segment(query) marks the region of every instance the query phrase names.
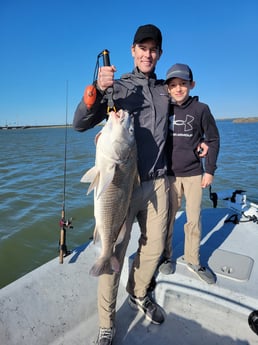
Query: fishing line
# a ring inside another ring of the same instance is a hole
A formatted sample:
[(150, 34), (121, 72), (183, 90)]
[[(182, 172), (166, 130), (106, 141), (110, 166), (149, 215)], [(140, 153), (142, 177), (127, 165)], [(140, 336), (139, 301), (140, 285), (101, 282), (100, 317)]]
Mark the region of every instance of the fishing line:
[(65, 211), (66, 193), (66, 180), (67, 162), (67, 138), (68, 120), (68, 81), (66, 81), (66, 113), (65, 130), (65, 136), (64, 153), (64, 168), (63, 185), (63, 206), (64, 214), (65, 216)]

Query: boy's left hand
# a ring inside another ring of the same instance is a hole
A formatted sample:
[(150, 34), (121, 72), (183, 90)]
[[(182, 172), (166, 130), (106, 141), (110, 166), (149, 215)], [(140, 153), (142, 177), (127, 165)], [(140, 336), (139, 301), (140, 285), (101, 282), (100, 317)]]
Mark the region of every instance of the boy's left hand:
[(201, 187), (204, 188), (208, 187), (212, 184), (214, 177), (214, 176), (208, 173), (204, 173), (203, 178), (202, 176)]

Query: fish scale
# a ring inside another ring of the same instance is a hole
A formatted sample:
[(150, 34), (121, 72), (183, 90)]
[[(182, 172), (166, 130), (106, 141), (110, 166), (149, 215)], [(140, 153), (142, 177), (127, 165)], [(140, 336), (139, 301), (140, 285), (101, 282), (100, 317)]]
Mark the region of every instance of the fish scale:
[[(103, 196), (100, 205), (101, 210), (100, 211), (101, 215), (100, 219), (105, 219), (104, 228), (110, 228), (114, 227), (116, 229), (121, 227), (124, 221), (125, 217), (125, 210), (127, 210), (129, 205), (129, 201), (130, 201), (128, 197), (124, 200), (121, 199), (125, 196), (130, 196), (132, 187), (132, 181), (130, 184), (130, 177), (129, 172), (131, 172), (130, 166), (132, 162), (127, 162), (130, 164), (124, 164), (124, 167), (120, 165), (119, 169), (116, 169), (115, 175), (113, 180), (106, 192)], [(112, 234), (115, 239), (118, 236), (117, 231)]]

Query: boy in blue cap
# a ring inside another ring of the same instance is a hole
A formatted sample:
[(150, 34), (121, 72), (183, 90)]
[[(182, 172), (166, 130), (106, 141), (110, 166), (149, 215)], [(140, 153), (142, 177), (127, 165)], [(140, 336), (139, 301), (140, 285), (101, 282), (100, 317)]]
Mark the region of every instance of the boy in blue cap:
[[(215, 278), (208, 268), (202, 267), (200, 263), (201, 219), (200, 215), (201, 209), (202, 193), (202, 189), (210, 186), (213, 181), (219, 149), (219, 133), (214, 119), (207, 104), (200, 103), (197, 96), (191, 97), (190, 92), (194, 87), (193, 74), (189, 66), (184, 64), (177, 63), (167, 71), (166, 82), (171, 99), (171, 104), (169, 120), (169, 133), (170, 163), (171, 175), (170, 179), (171, 195), (171, 219), (164, 251), (163, 254), (164, 261), (159, 268), (162, 273), (167, 274), (173, 273), (174, 269), (174, 265), (171, 261), (172, 253), (172, 236), (174, 219), (177, 211), (181, 206), (183, 196), (185, 197), (187, 222), (184, 227), (185, 236), (184, 251), (184, 259), (189, 269), (196, 273), (198, 277), (209, 284), (215, 283)], [(208, 153), (205, 159), (204, 170), (201, 158), (196, 149), (203, 140), (209, 147)]]

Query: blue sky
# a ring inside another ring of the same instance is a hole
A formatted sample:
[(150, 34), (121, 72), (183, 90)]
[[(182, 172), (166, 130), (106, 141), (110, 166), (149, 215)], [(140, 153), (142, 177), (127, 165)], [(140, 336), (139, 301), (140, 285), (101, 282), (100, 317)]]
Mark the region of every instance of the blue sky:
[(85, 86), (92, 83), (97, 56), (103, 49), (109, 49), (111, 62), (117, 67), (116, 78), (133, 69), (133, 60), (130, 52), (133, 36), (138, 26), (150, 23), (157, 25), (163, 33), (163, 54), (156, 69), (158, 76), (163, 79), (167, 70), (172, 64), (179, 62), (189, 64), (192, 68), (196, 85), (191, 95), (199, 95), (201, 102), (208, 103), (215, 118), (258, 116), (258, 46), (257, 42), (258, 32), (258, 0), (252, 0), (193, 0), (175, 1), (171, 0), (151, 1), (132, 1), (43, 0), (0, 0), (0, 125), (12, 124), (26, 125), (63, 124), (66, 120), (66, 86), (68, 80), (68, 122), (72, 121), (75, 109), (82, 96)]

